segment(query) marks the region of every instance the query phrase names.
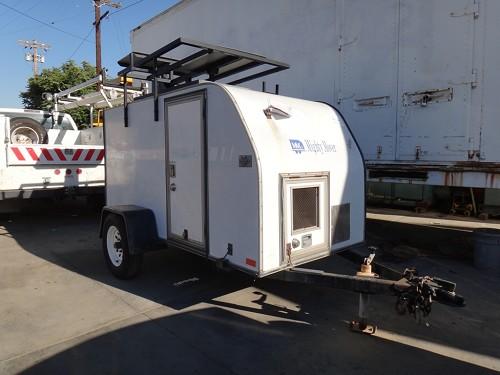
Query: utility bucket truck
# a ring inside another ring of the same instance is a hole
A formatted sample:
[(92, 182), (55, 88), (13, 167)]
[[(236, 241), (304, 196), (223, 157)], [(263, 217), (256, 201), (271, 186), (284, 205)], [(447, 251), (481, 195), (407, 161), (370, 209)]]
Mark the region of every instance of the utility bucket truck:
[[(142, 89), (129, 88), (126, 96), (123, 82), (105, 82), (101, 74), (94, 78), (55, 94), (44, 94), (46, 99), (52, 99), (54, 103), (53, 111), (0, 108), (0, 135), (2, 136), (4, 152), (0, 152), (0, 199), (51, 197), (67, 194), (92, 196), (104, 194), (105, 170), (104, 169), (105, 153), (103, 142), (103, 127), (95, 127), (79, 130), (72, 117), (63, 112), (78, 107), (90, 107), (91, 117), (94, 109), (100, 110), (122, 105), (125, 97), (130, 101), (143, 93)], [(80, 96), (79, 91), (99, 84), (99, 90)]]
[(102, 135), (89, 130), (79, 130), (70, 115), (60, 112), (50, 112), (39, 110), (0, 108), (0, 132), (3, 150), (0, 154), (0, 200), (24, 198), (52, 197), (70, 192), (74, 194), (90, 195), (103, 193), (104, 181), (104, 149)]
[[(112, 273), (121, 278), (129, 278), (138, 274), (144, 252), (160, 248), (174, 247), (199, 255), (226, 267), (237, 269), (257, 277), (269, 276), (295, 282), (315, 283), (362, 292), (362, 306), (366, 305), (367, 293), (388, 293), (397, 295), (401, 306), (408, 306), (409, 311), (421, 308), (428, 312), (436, 290), (454, 300), (454, 284), (399, 275), (395, 280), (378, 279), (371, 271), (372, 257), (367, 258), (359, 276), (338, 275), (296, 267), (327, 256), (344, 249), (363, 243), (365, 226), (365, 181), (363, 156), (344, 118), (330, 105), (278, 95), (246, 89), (237, 84), (289, 68), (287, 64), (237, 50), (180, 38), (150, 54), (132, 53), (118, 62), (125, 67), (119, 74), (126, 78), (134, 75), (148, 78), (152, 83), (152, 93), (106, 111), (105, 144), (107, 152), (106, 175), (106, 205), (102, 212), (100, 228), (105, 259)], [(362, 330), (367, 329), (364, 307), (360, 313), (362, 324), (352, 324)], [(232, 76), (232, 81), (226, 84), (215, 82)], [(414, 291), (411, 287), (420, 282), (426, 286)], [(410, 299), (417, 293), (424, 293), (422, 299)]]

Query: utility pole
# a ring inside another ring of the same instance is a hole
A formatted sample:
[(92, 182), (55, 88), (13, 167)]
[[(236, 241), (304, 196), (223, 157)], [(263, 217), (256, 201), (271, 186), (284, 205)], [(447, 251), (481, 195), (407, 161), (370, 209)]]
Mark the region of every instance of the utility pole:
[(37, 78), (38, 72), (38, 63), (45, 63), (45, 57), (42, 53), (38, 54), (40, 48), (44, 51), (42, 52), (46, 52), (52, 47), (45, 43), (39, 42), (35, 40), (27, 41), (29, 40), (18, 40), (17, 43), (25, 47), (25, 50), (29, 48), (30, 52), (25, 53), (25, 60), (33, 63), (33, 76)]
[(102, 74), (101, 48), (101, 31), (100, 24), (102, 20), (110, 13), (107, 11), (101, 16), (101, 7), (105, 5), (115, 8), (120, 8), (122, 4), (108, 0), (93, 0), (95, 15), (95, 19), (94, 23), (95, 27), (96, 53), (96, 75)]

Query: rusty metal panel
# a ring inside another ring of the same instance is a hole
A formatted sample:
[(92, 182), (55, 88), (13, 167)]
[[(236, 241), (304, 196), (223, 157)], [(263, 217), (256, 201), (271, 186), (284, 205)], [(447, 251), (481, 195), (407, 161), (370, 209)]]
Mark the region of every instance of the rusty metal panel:
[(398, 44), (397, 40), (398, 30), (398, 0), (381, 0), (377, 1), (355, 0), (337, 0), (336, 17), (339, 42), (338, 51), (339, 57), (338, 82), (335, 86), (337, 103), (353, 130), (366, 158), (372, 160), (395, 160), (397, 89)]
[(470, 151), (474, 150), (473, 141), (474, 137), (470, 119), (471, 93), (474, 87), (473, 68), (474, 12), (467, 12), (474, 7), (474, 0), (443, 0), (426, 2), (426, 6), (413, 0), (400, 0), (399, 73), (399, 103), (397, 160), (450, 161), (470, 161)]
[(403, 106), (412, 106), (416, 105), (418, 106), (425, 107), (429, 105), (436, 104), (444, 102), (451, 102), (453, 98), (453, 88), (447, 88), (445, 89), (435, 89), (422, 91), (412, 92), (408, 92), (403, 94)]

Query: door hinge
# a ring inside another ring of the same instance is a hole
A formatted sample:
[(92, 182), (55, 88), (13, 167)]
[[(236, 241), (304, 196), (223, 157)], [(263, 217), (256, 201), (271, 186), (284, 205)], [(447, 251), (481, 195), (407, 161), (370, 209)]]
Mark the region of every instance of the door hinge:
[(475, 20), (479, 17), (479, 4), (478, 0), (475, 0), (474, 3), (467, 7), (463, 10), (459, 12), (451, 12), (450, 15), (452, 17), (461, 17), (465, 16), (472, 15)]
[(358, 41), (358, 37), (354, 37), (354, 38), (348, 41), (344, 41), (343, 37), (341, 36), (338, 41), (338, 51), (341, 52), (342, 52), (343, 48), (350, 45), (355, 43)]
[(337, 104), (339, 105), (342, 104), (343, 101), (352, 99), (354, 98), (356, 94), (352, 94), (347, 96), (345, 95), (341, 92), (339, 92), (337, 100)]
[(473, 69), (472, 72), (471, 88), (476, 88), (478, 85), (478, 73), (477, 69)]
[(474, 18), (477, 19), (479, 16), (479, 4), (478, 0), (475, 0), (473, 5), (472, 6), (472, 10)]

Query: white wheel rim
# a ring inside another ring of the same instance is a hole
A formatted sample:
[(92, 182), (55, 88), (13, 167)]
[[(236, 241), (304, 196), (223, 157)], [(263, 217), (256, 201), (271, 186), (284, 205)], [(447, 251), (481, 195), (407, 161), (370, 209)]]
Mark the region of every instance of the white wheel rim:
[(12, 138), (12, 143), (21, 144), (39, 144), (40, 140), (38, 135), (34, 130), (29, 127), (20, 127), (15, 129), (12, 133), (11, 140)]
[(108, 228), (106, 240), (107, 240), (107, 250), (109, 258), (111, 262), (115, 267), (119, 267), (123, 260), (123, 249), (121, 245), (117, 247), (117, 244), (121, 242), (121, 236), (120, 232), (117, 227), (112, 225)]

